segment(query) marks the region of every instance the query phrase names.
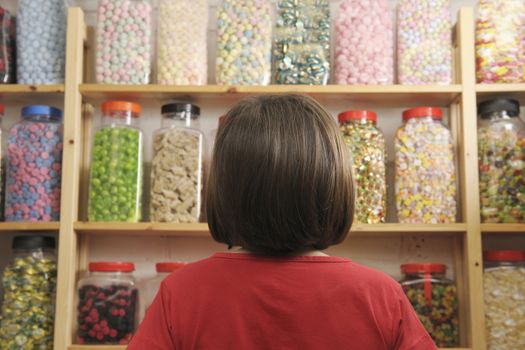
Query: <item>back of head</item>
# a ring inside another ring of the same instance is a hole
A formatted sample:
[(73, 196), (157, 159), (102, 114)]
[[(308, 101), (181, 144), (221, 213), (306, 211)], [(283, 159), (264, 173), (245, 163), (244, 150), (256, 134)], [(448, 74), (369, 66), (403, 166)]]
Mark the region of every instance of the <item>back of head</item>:
[(309, 97), (300, 95), (267, 95), (243, 100), (229, 111), (217, 135), (207, 189), (207, 212), (210, 231), (216, 241), (232, 246), (240, 246), (255, 253), (265, 255), (284, 255), (307, 249), (323, 249), (343, 241), (353, 221), (354, 195), (350, 161), (336, 122), (321, 105)]

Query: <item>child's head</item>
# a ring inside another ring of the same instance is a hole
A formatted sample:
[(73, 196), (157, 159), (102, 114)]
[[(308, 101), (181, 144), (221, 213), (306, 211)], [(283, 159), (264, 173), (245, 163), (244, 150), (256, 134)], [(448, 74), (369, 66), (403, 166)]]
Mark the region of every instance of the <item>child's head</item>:
[(272, 95), (251, 98), (241, 101), (228, 112), (222, 125), (217, 134), (207, 190), (207, 214), (210, 230), (215, 240), (233, 246), (240, 246), (255, 253), (266, 255), (283, 255), (307, 249), (323, 249), (343, 241), (352, 225), (354, 206), (354, 195), (351, 168), (347, 151), (335, 121), (321, 105), (309, 97), (300, 95)]

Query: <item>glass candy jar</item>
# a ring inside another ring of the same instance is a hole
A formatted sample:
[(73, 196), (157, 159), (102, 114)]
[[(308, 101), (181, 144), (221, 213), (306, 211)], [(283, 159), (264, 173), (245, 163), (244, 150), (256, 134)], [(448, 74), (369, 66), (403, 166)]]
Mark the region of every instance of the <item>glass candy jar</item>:
[(518, 101), (506, 99), (497, 99), (484, 102), (478, 105), (478, 151), (481, 221), (485, 223), (512, 223), (525, 222), (525, 125), (519, 117), (520, 109)]
[(187, 263), (183, 262), (161, 262), (155, 264), (156, 271), (156, 275), (146, 281), (145, 285), (144, 304), (144, 309), (146, 313), (148, 307), (152, 304), (157, 294), (160, 287), (161, 282), (173, 272), (178, 269), (187, 265)]
[(385, 146), (385, 138), (381, 130), (377, 128), (376, 123), (377, 118), (376, 113), (370, 111), (360, 110), (342, 112), (338, 117), (344, 140), (352, 156), (354, 174), (357, 187), (356, 194), (356, 203), (355, 214), (357, 222), (369, 224), (384, 222), (385, 218), (386, 204), (386, 185)]
[(77, 344), (115, 344), (126, 345), (130, 340), (135, 330), (138, 308), (138, 291), (135, 280), (132, 274), (135, 268), (133, 263), (125, 262), (95, 262), (89, 264), (89, 275), (78, 282), (78, 297), (77, 318), (78, 322), (77, 339)]
[(199, 107), (185, 103), (173, 103), (162, 106), (162, 119), (163, 127), (155, 132), (153, 138), (153, 156), (151, 170), (150, 217), (153, 222), (188, 223), (198, 222), (201, 214), (201, 195), (203, 184), (204, 136), (198, 127)]
[(457, 293), (455, 284), (450, 280), (445, 277), (446, 271), (446, 265), (442, 264), (405, 264), (400, 266), (403, 274), (403, 278), (400, 282), (403, 289), (424, 327), (429, 333), (438, 347), (457, 347), (459, 343), (458, 315)]
[(426, 224), (449, 223), (455, 222), (456, 216), (456, 175), (453, 140), (450, 131), (442, 122), (442, 109), (433, 107), (418, 107), (403, 112), (403, 125), (397, 130), (395, 140), (395, 186), (397, 214), (400, 223)]
[(60, 214), (61, 180), (63, 139), (62, 111), (53, 107), (41, 105), (35, 105), (22, 108), (22, 120), (16, 124), (10, 129), (7, 140), (6, 165), (6, 186), (5, 215), (6, 221), (58, 221)]
[(138, 222), (142, 217), (143, 145), (143, 134), (136, 124), (141, 112), (141, 106), (135, 103), (123, 101), (109, 101), (102, 105), (103, 118), (102, 127), (95, 132), (93, 144), (89, 192), (88, 217), (89, 221), (105, 221)]
[(2, 349), (53, 349), (53, 341), (56, 285), (57, 269), (55, 247), (55, 238), (46, 236), (18, 236), (13, 239), (12, 245), (14, 257), (3, 272), (2, 281), (4, 295), (0, 320), (0, 343)]
[(485, 317), (487, 332), (487, 350), (512, 349), (525, 349), (525, 251), (508, 251), (496, 250), (484, 252), (484, 270), (483, 277), (484, 287)]

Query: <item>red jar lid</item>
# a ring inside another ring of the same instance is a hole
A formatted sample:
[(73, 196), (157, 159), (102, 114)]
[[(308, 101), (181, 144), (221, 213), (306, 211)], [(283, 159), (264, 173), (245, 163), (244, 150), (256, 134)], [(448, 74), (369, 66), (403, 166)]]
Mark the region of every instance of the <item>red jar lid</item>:
[(484, 251), (484, 260), (491, 262), (518, 262), (525, 261), (525, 251), (509, 250), (493, 250), (489, 251)]
[(402, 273), (408, 274), (425, 273), (438, 273), (442, 274), (446, 273), (447, 268), (445, 264), (431, 263), (413, 263), (411, 264), (405, 264), (401, 265), (401, 269)]
[(134, 272), (135, 268), (134, 264), (130, 262), (93, 262), (89, 264), (89, 271), (92, 272)]
[(160, 263), (156, 263), (156, 272), (161, 273), (170, 273), (180, 268), (185, 266), (189, 263), (183, 262), (158, 262)]
[(376, 123), (377, 119), (377, 117), (376, 113), (372, 111), (362, 110), (349, 110), (351, 111), (346, 111), (339, 114), (338, 117), (339, 122), (342, 123), (352, 120), (361, 120), (365, 119), (374, 122), (372, 123)]
[(111, 111), (131, 112), (133, 113), (133, 117), (138, 118), (142, 110), (141, 106), (137, 103), (125, 101), (107, 101), (103, 103), (101, 108), (103, 113), (107, 114)]
[(443, 114), (442, 109), (437, 107), (417, 107), (404, 111), (403, 114), (403, 121), (410, 120), (408, 119), (417, 118), (428, 117), (430, 116), (434, 118), (432, 119), (441, 120), (443, 116)]

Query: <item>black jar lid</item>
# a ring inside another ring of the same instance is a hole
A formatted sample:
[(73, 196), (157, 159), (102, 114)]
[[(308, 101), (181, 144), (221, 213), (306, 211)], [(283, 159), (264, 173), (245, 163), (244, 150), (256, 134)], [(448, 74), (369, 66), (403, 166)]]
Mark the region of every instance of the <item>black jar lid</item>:
[(502, 111), (506, 111), (509, 117), (515, 117), (519, 115), (520, 111), (520, 106), (518, 101), (513, 99), (498, 98), (498, 99), (489, 100), (478, 104), (478, 113), (480, 118), (484, 119), (489, 118), (492, 113), (497, 113)]
[(12, 248), (16, 250), (21, 249), (19, 250), (25, 249), (29, 250), (34, 249), (55, 249), (55, 238), (48, 236), (15, 236), (12, 243)]
[(196, 117), (200, 115), (200, 108), (197, 106), (190, 103), (170, 103), (162, 106), (161, 111), (162, 114), (181, 113), (185, 112), (190, 114), (192, 117)]

